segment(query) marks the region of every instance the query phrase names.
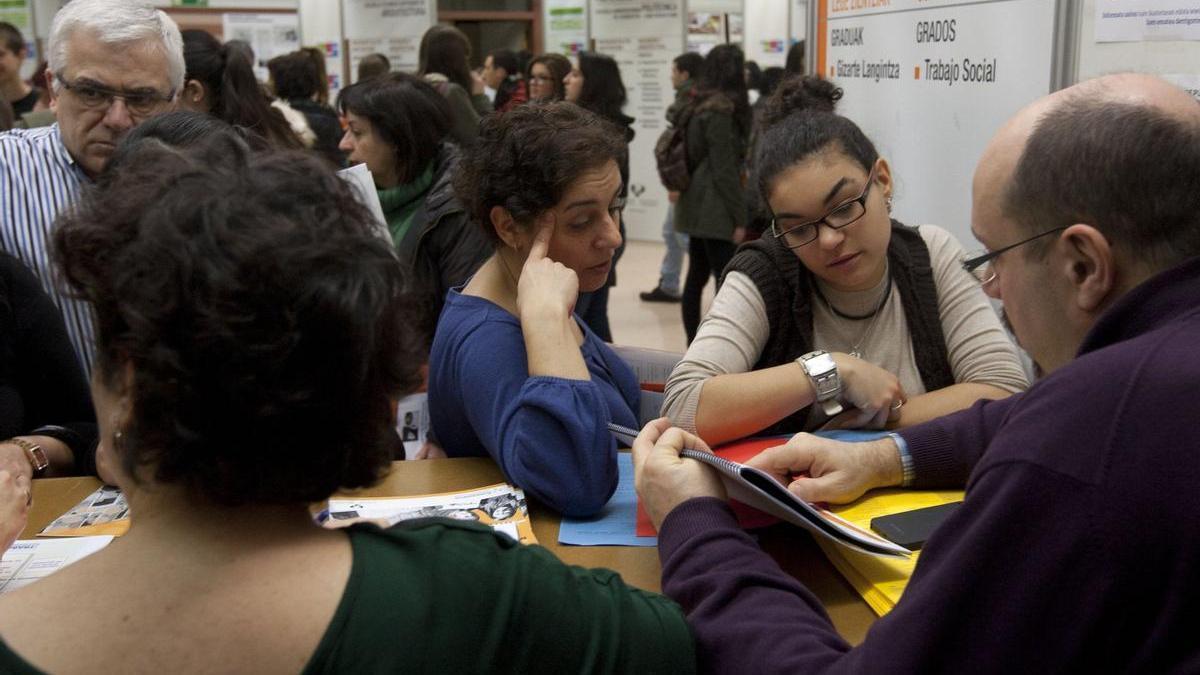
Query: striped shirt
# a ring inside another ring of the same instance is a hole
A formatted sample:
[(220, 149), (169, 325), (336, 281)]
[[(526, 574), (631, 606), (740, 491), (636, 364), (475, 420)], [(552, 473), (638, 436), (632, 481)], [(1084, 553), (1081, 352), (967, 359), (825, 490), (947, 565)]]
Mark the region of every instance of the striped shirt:
[(0, 248), (19, 259), (34, 272), (63, 315), (70, 341), (86, 373), (91, 376), (94, 329), (89, 305), (68, 296), (50, 261), (50, 235), (58, 215), (76, 201), (82, 186), (91, 181), (66, 150), (57, 123), (51, 126), (25, 130), (15, 130), (0, 134)]

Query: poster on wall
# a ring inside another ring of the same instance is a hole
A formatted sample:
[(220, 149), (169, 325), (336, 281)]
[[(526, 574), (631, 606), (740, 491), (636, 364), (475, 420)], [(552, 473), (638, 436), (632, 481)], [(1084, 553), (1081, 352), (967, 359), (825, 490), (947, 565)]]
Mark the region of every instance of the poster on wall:
[(1095, 42), (1122, 42), (1156, 40), (1200, 40), (1200, 0), (1105, 0), (1095, 3)]
[(714, 46), (724, 43), (726, 34), (725, 17), (724, 13), (688, 12), (686, 51), (698, 53), (704, 57)]
[(661, 240), (661, 230), (667, 207), (667, 195), (659, 180), (653, 154), (655, 142), (666, 127), (665, 112), (675, 96), (670, 81), (670, 67), (673, 59), (684, 51), (684, 13), (682, 0), (590, 0), (591, 31), (596, 51), (612, 56), (618, 62), (629, 97), (623, 112), (635, 118), (635, 137), (630, 146), (630, 181), (625, 218), (626, 234), (632, 239)]
[(545, 51), (559, 53), (570, 56), (586, 49), (588, 34), (588, 26), (586, 0), (544, 0)]
[(314, 46), (324, 52), (328, 87), (330, 100), (334, 101), (345, 84), (342, 76), (344, 62), (343, 51), (339, 42), (334, 41), (321, 43)]
[(773, 66), (784, 67), (786, 60), (786, 55), (789, 45), (789, 0), (760, 0), (759, 2), (747, 3), (745, 17), (745, 57), (748, 61), (753, 60), (763, 69)]
[(850, 9), (847, 0), (818, 0), (818, 71), (845, 91), (837, 111), (858, 123), (890, 163), (895, 184), (895, 217), (908, 224), (933, 223), (951, 231), (967, 249), (974, 247), (970, 227), (971, 180), (976, 162), (995, 131), (1020, 108), (1050, 91), (1055, 3), (1037, 0), (945, 0), (933, 7), (923, 0), (893, 0), (889, 3), (854, 3), (871, 9)]
[(241, 40), (250, 44), (255, 54), (255, 62), (254, 66), (256, 77), (261, 81), (268, 80), (267, 62), (276, 56), (295, 51), (300, 48), (299, 15), (294, 13), (225, 13), (223, 17), (223, 35), (225, 40)]
[(343, 0), (343, 32), (349, 44), (348, 50), (351, 82), (356, 76), (358, 63), (361, 58), (372, 53), (381, 53), (389, 59), (392, 70), (412, 72), (417, 69), (419, 44), (424, 32), (436, 22), (431, 0)]

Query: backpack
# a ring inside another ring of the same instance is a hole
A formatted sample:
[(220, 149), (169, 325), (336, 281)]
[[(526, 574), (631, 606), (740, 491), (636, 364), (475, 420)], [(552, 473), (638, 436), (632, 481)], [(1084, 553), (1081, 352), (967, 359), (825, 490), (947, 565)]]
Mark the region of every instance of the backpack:
[(667, 190), (681, 192), (687, 189), (690, 183), (691, 168), (687, 150), (687, 127), (694, 110), (694, 104), (689, 103), (680, 110), (672, 126), (662, 132), (655, 145), (654, 153), (658, 172), (662, 183)]

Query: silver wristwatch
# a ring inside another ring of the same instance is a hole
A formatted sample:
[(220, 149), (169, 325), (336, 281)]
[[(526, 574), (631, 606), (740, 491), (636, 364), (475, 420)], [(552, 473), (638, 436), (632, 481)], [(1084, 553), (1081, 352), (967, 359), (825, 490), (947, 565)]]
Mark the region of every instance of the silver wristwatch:
[(797, 363), (802, 367), (809, 378), (816, 393), (816, 399), (828, 417), (834, 416), (842, 412), (843, 408), (838, 399), (841, 389), (841, 384), (836, 363), (833, 358), (828, 352), (821, 350), (816, 350), (805, 354), (797, 359)]

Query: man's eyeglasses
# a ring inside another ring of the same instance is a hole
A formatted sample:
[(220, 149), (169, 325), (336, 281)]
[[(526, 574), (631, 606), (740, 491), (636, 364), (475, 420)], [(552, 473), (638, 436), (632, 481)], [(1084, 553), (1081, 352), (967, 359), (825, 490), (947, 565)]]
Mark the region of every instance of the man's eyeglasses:
[(971, 274), (983, 285), (991, 283), (996, 277), (996, 273), (991, 262), (1000, 255), (1012, 249), (1023, 245), (1050, 234), (1065, 230), (1066, 226), (1051, 229), (995, 251), (977, 250), (965, 255), (961, 262), (964, 269)]
[(83, 107), (89, 109), (107, 109), (117, 99), (121, 99), (131, 114), (135, 116), (146, 116), (156, 113), (167, 103), (174, 99), (175, 94), (174, 90), (165, 96), (157, 91), (125, 91), (112, 89), (88, 82), (70, 82), (60, 75), (55, 76), (66, 90), (70, 92)]
[(771, 226), (772, 235), (777, 239), (782, 237), (786, 246), (793, 249), (809, 244), (819, 236), (819, 225), (823, 224), (834, 230), (841, 229), (858, 221), (866, 212), (865, 203), (874, 182), (875, 168), (873, 167), (867, 178), (867, 183), (860, 195), (839, 205), (818, 219), (806, 221), (787, 215), (773, 216)]

